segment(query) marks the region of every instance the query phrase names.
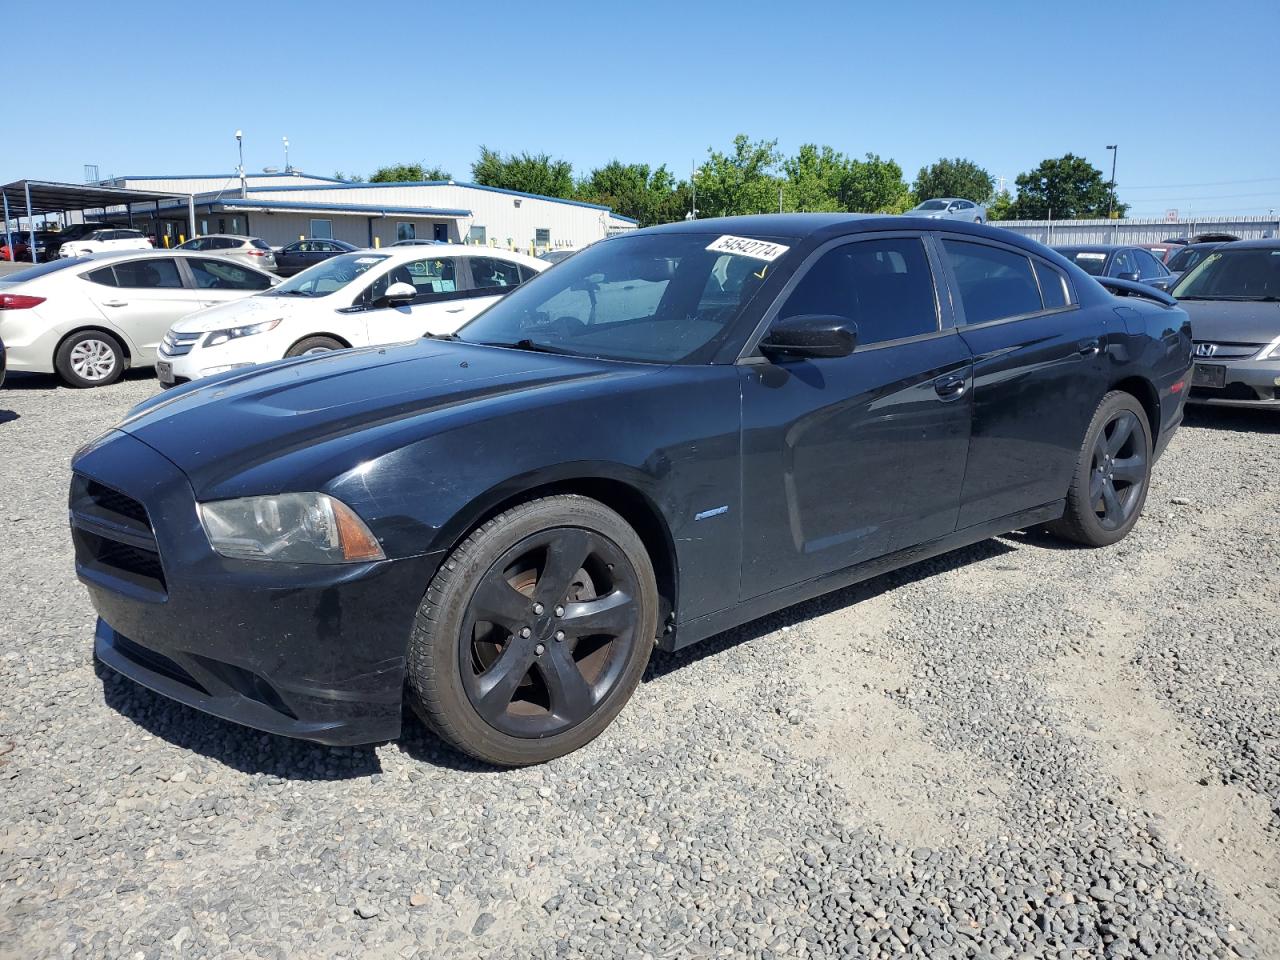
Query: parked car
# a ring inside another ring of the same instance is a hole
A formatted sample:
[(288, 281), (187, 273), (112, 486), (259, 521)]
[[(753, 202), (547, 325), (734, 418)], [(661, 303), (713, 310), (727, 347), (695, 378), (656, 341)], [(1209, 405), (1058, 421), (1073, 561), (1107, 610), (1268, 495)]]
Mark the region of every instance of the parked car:
[(1142, 243), (1134, 245), (1149, 252), (1158, 260), (1162, 263), (1166, 263), (1170, 255), (1182, 248), (1178, 245), (1165, 243)]
[(74, 460), (70, 508), (78, 571), (99, 614), (94, 650), (101, 663), (165, 695), (248, 726), (337, 745), (382, 741), (399, 735), (404, 697), (445, 741), (494, 765), (536, 764), (579, 748), (605, 729), (637, 687), (655, 643), (670, 651), (830, 590), (1011, 530), (1047, 524), (1061, 537), (1096, 547), (1119, 542), (1140, 518), (1154, 463), (1179, 425), (1192, 356), (1187, 315), (1164, 293), (1119, 280), (1105, 282), (1140, 292), (1118, 324), (1115, 299), (1078, 268), (1032, 240), (974, 224), (907, 225), (901, 217), (794, 214), (680, 222), (609, 238), (518, 288), (449, 338), (295, 359), (192, 384), (146, 402)]
[(411, 238), (399, 240), (390, 245), (394, 247), (415, 246), (439, 245), (445, 242), (432, 239), (426, 239)]
[(60, 255), (62, 244), (71, 241), (83, 239), (95, 231), (103, 229), (117, 229), (126, 227), (127, 225), (105, 222), (93, 222), (69, 225), (57, 231), (48, 231), (46, 242), (46, 258), (50, 260), (55, 259)]
[(985, 206), (960, 198), (938, 198), (923, 201), (907, 212), (906, 216), (916, 216), (931, 219), (947, 219), (983, 223), (987, 222), (987, 212)]
[(283, 277), (291, 276), (322, 261), (342, 253), (348, 253), (361, 249), (354, 245), (343, 241), (327, 239), (310, 239), (296, 241), (283, 247), (275, 253), (276, 272)]
[(1167, 238), (1164, 242), (1172, 244), (1183, 245), (1197, 243), (1218, 242), (1216, 243), (1232, 242), (1240, 239), (1238, 236), (1226, 233), (1203, 233), (1188, 237)]
[(71, 257), (81, 257), (95, 253), (134, 250), (147, 250), (152, 248), (152, 242), (138, 230), (123, 228), (105, 228), (94, 230), (75, 240), (64, 240), (59, 246), (59, 256), (64, 258)]
[(5, 379), (7, 364), (6, 349), (2, 339), (0, 342), (0, 387), (2, 387)]
[(1168, 289), (1171, 289), (1182, 275), (1203, 260), (1208, 253), (1223, 245), (1215, 242), (1191, 244), (1176, 247), (1173, 254), (1165, 264), (1171, 274)]
[(0, 260), (11, 262), (26, 260), (30, 261), (30, 248), (28, 239), (14, 232), (11, 241), (5, 242), (3, 234), (0, 234)]
[(244, 236), (216, 234), (194, 238), (179, 245), (176, 249), (180, 250), (215, 254), (219, 257), (234, 260), (263, 271), (274, 272), (277, 268), (276, 254), (266, 240)]
[(1188, 401), (1194, 403), (1280, 410), (1280, 238), (1223, 243), (1186, 271), (1172, 293), (1193, 320), (1195, 364)]
[(435, 245), (429, 251), (418, 247), (359, 251), (337, 255), (290, 278), (274, 290), (236, 305), (230, 304), (197, 313), (175, 324), (160, 347), (158, 372), (162, 385), (167, 386), (273, 360), (366, 345), (399, 342), (431, 334), (448, 334), (549, 265), (518, 253), (462, 245)]
[(1091, 276), (1115, 278), (1143, 283), (1159, 289), (1167, 289), (1170, 284), (1170, 272), (1151, 252), (1141, 246), (1096, 244), (1077, 246), (1058, 246), (1053, 249), (1074, 263)]
[(11, 369), (45, 373), (58, 373), (67, 384), (77, 387), (102, 386), (116, 381), (127, 367), (153, 366), (159, 342), (174, 321), (197, 310), (268, 289), (278, 278), (235, 262), (186, 252), (150, 250), (63, 258), (0, 278), (0, 336), (7, 342)]

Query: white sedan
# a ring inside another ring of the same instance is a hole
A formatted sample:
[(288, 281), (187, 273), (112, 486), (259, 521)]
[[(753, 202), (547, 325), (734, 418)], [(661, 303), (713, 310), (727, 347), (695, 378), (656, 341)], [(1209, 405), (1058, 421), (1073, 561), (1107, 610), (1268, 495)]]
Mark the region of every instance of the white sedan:
[(162, 385), (169, 386), (264, 362), (352, 347), (402, 342), (430, 334), (450, 334), (515, 287), (548, 268), (549, 264), (522, 254), (476, 246), (435, 244), (351, 252), (330, 258), (307, 269), (269, 291), (237, 303), (203, 310), (176, 323), (161, 344), (157, 369)]
[(128, 253), (104, 253), (49, 262), (0, 278), (0, 341), (6, 345), (10, 370), (58, 374), (72, 387), (95, 387), (115, 382), (127, 367), (154, 365), (159, 342), (174, 322), (196, 310), (269, 289), (279, 279), (260, 270), (210, 256), (170, 251), (147, 250)]

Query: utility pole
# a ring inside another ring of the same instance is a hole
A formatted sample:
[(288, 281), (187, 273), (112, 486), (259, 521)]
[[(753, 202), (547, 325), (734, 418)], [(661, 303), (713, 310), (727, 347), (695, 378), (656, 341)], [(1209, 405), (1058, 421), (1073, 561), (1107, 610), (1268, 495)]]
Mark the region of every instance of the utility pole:
[(241, 199), (247, 199), (247, 184), (243, 159), (243, 131), (237, 128), (235, 135), (238, 144), (239, 158), (239, 166), (238, 170), (240, 183), (240, 193)]
[(285, 162), (284, 167), (284, 171), (287, 175), (292, 172), (289, 162), (289, 139), (287, 135), (282, 137), (284, 152), (284, 158)]
[(1108, 213), (1108, 219), (1113, 219), (1116, 200), (1116, 162), (1118, 154), (1118, 145), (1107, 145), (1106, 149), (1112, 152), (1111, 190)]

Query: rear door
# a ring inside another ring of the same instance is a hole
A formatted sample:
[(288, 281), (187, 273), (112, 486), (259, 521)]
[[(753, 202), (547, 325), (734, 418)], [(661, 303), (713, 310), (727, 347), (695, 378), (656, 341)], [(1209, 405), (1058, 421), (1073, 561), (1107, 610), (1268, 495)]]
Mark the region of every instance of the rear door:
[(134, 365), (153, 363), (160, 340), (175, 321), (200, 308), (200, 292), (185, 286), (175, 256), (117, 260), (86, 275), (90, 297), (102, 312), (129, 339)]
[(453, 319), (460, 326), (500, 299), (534, 274), (530, 269), (513, 261), (494, 256), (475, 256), (463, 258), (461, 262), (464, 268), (467, 293), (461, 310)]
[(1106, 332), (1100, 311), (1079, 309), (1066, 276), (1049, 263), (1018, 248), (985, 238), (943, 234), (939, 244), (947, 270), (960, 333), (974, 356), (974, 416), (958, 524), (964, 528), (1050, 504), (1065, 497), (1086, 428), (1104, 392), (1102, 354)]
[(741, 364), (743, 455), (743, 544), (742, 599), (747, 599), (952, 533), (955, 528), (971, 422), (971, 358), (967, 346), (951, 326), (949, 308), (941, 298), (936, 258), (920, 234), (904, 232), (835, 240), (815, 253), (792, 281), (771, 321), (806, 314), (839, 314), (857, 322), (858, 346), (849, 357), (787, 360), (748, 359)]

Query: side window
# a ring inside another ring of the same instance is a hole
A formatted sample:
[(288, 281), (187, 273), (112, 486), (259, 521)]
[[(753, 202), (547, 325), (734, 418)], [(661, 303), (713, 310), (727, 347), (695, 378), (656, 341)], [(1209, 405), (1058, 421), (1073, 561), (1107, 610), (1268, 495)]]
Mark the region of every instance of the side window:
[(833, 314), (850, 318), (858, 325), (858, 346), (936, 332), (939, 327), (934, 281), (922, 240), (916, 236), (849, 243), (828, 251), (804, 275), (788, 297), (778, 315), (779, 319), (808, 314)]
[(1108, 276), (1115, 277), (1128, 273), (1138, 273), (1137, 267), (1129, 251), (1125, 250), (1121, 250), (1116, 253), (1113, 259), (1112, 265), (1108, 271)]
[(1131, 252), (1138, 262), (1138, 271), (1141, 279), (1152, 279), (1161, 277), (1165, 274), (1154, 257), (1146, 251), (1138, 249)]
[(531, 267), (521, 264), (518, 268), (521, 283), (527, 282), (539, 274), (537, 271)]
[(183, 286), (175, 261), (169, 257), (117, 262), (114, 266), (118, 286), (129, 288), (179, 288)]
[(84, 275), (86, 279), (96, 284), (113, 287), (117, 285), (115, 275), (111, 266), (107, 266), (88, 273)]
[(520, 270), (517, 264), (496, 258), (486, 257), (473, 257), (469, 259), (474, 287), (478, 289), (505, 288), (518, 286), (521, 282)]
[(1038, 279), (1044, 307), (1050, 309), (1065, 307), (1070, 304), (1065, 278), (1058, 270), (1039, 260), (1034, 260), (1033, 264)]
[(270, 288), (270, 278), (242, 268), (230, 262), (198, 258), (192, 258), (187, 261), (197, 287), (201, 289), (245, 290), (264, 290)]
[(972, 242), (944, 239), (943, 246), (956, 279), (966, 324), (977, 324), (1041, 311), (1043, 307), (1039, 289), (1028, 257), (1005, 249)]
[(414, 286), (421, 300), (436, 295), (456, 293), (456, 261), (452, 258), (429, 258), (398, 265), (375, 280), (365, 296), (366, 302), (371, 302), (383, 296), (392, 284), (404, 282)]

